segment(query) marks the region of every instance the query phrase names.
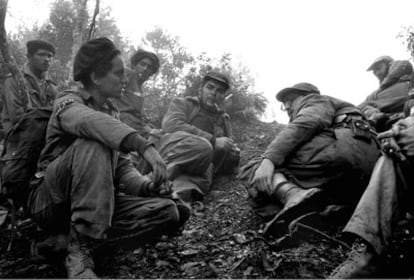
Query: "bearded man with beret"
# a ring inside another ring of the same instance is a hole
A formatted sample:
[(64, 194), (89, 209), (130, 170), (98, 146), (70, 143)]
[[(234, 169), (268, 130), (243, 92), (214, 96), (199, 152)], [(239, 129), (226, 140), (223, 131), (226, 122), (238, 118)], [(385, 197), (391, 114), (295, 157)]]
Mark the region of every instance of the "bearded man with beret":
[[(28, 202), (29, 211), (38, 225), (50, 233), (59, 236), (70, 234), (65, 265), (69, 278), (96, 278), (92, 249), (106, 244), (133, 248), (166, 234), (175, 233), (183, 224), (188, 217), (188, 210), (184, 213), (171, 198), (169, 189), (165, 184), (167, 173), (165, 164), (154, 147), (135, 130), (119, 120), (119, 112), (110, 99), (120, 97), (126, 81), (124, 63), (120, 52), (108, 38), (97, 38), (84, 43), (75, 56), (73, 69), (74, 79), (82, 84), (78, 89), (66, 91), (59, 94), (54, 104), (54, 109), (47, 127), (46, 143), (39, 159), (37, 177), (42, 181), (30, 194)], [(143, 177), (133, 166), (127, 153), (135, 151), (149, 163), (153, 174), (149, 177)]]
[[(55, 50), (54, 46), (47, 42), (42, 40), (33, 40), (27, 42), (27, 57), (28, 61), (22, 70), (28, 92), (25, 93), (28, 98), (27, 108), (44, 107), (49, 107), (53, 106), (53, 102), (57, 94), (56, 84), (51, 80), (48, 74), (48, 70), (51, 62), (55, 54)], [(3, 88), (3, 98), (2, 121), (4, 132), (7, 133), (21, 118), (24, 112), (24, 104), (16, 81), (11, 75), (6, 78)]]
[(371, 172), (379, 153), (374, 134), (370, 130), (370, 126), (361, 111), (350, 103), (325, 95), (321, 95), (317, 87), (309, 83), (300, 83), (290, 87), (286, 88), (277, 93), (276, 99), (283, 104), (283, 109), (287, 111), (290, 121), (276, 136), (259, 159), (251, 162), (242, 168), (242, 179), (248, 179), (248, 190), (252, 205), (257, 214), (268, 221), (265, 230), (266, 235), (280, 236), (288, 233), (288, 224), (305, 213), (323, 211), (327, 204), (334, 200), (338, 204), (355, 204), (366, 186)]

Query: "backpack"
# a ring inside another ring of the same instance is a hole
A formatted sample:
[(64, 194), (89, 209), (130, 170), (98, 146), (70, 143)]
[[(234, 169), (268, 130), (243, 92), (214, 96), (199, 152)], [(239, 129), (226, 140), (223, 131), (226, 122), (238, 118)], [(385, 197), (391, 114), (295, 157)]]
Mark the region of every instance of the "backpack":
[(45, 144), (46, 129), (53, 109), (52, 108), (32, 108), (27, 110), (17, 124), (5, 135), (4, 148), (1, 155), (0, 161), (2, 165), (1, 178), (1, 194), (13, 202), (14, 206), (18, 210), (21, 206), (25, 207), (31, 188), (30, 183), (36, 172), (38, 159)]

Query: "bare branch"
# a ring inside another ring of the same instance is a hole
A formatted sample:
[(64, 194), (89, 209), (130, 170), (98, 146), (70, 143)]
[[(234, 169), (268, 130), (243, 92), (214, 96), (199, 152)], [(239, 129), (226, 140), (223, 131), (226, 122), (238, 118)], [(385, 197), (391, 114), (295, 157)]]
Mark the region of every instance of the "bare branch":
[(93, 36), (96, 28), (95, 29), (96, 23), (96, 18), (99, 12), (99, 10), (100, 0), (96, 0), (94, 12), (89, 28), (87, 40), (89, 40), (94, 37)]

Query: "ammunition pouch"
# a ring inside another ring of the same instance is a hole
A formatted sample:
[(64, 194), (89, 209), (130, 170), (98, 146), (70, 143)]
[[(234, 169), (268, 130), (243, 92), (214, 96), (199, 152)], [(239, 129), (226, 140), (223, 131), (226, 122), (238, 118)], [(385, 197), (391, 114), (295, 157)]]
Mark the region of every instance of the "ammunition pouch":
[(374, 137), (375, 140), (376, 133), (367, 120), (363, 116), (355, 114), (344, 114), (337, 116), (334, 120), (334, 128), (348, 128), (352, 130), (353, 136), (356, 139), (361, 140), (370, 143)]

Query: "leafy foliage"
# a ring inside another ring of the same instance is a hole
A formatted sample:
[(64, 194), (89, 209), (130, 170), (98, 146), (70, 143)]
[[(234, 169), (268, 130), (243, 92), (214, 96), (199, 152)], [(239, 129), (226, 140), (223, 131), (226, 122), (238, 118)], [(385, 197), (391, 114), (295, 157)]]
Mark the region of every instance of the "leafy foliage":
[[(202, 77), (209, 71), (213, 69), (225, 72), (231, 77), (232, 85), (226, 105), (231, 117), (246, 120), (257, 119), (265, 110), (268, 101), (262, 94), (254, 92), (254, 82), (247, 68), (240, 65), (234, 66), (231, 55), (227, 53), (216, 59), (212, 59), (205, 52), (195, 57), (181, 44), (178, 36), (174, 36), (157, 27), (146, 33), (142, 39), (142, 48), (154, 51), (160, 59), (161, 65), (159, 72), (145, 84), (147, 94), (145, 107), (149, 119), (159, 125), (168, 108), (170, 102), (175, 96), (197, 95)], [(88, 5), (88, 0), (56, 0), (52, 3), (48, 22), (39, 27), (35, 26), (30, 29), (21, 27), (16, 34), (9, 34), (11, 51), (19, 65), (23, 65), (25, 61), (26, 49), (25, 44), (28, 40), (41, 39), (48, 41), (56, 47), (56, 55), (49, 72), (53, 79), (62, 89), (71, 84), (72, 59), (76, 50), (85, 38), (91, 16), (91, 10)], [(105, 7), (100, 10), (96, 21), (94, 37), (104, 36), (110, 38), (120, 49), (127, 59), (137, 50), (128, 41), (124, 39), (112, 16), (110, 7)]]
[(236, 68), (233, 66), (232, 59), (230, 54), (224, 54), (217, 60), (212, 59), (203, 53), (196, 57), (192, 56), (180, 43), (178, 37), (174, 37), (168, 34), (160, 28), (157, 28), (147, 33), (143, 43), (150, 46), (159, 57), (161, 61), (161, 68), (157, 76), (147, 84), (147, 108), (151, 119), (155, 119), (159, 123), (165, 113), (172, 98), (179, 96), (193, 96), (198, 95), (199, 88), (201, 84), (202, 78), (206, 73), (212, 70), (218, 70), (228, 74), (231, 78), (232, 84), (227, 101), (227, 110), (232, 117), (246, 120), (257, 119), (266, 109), (267, 101), (262, 93), (257, 93), (251, 92), (254, 84), (249, 72), (247, 68), (240, 67)]
[(401, 39), (402, 39), (405, 44), (407, 49), (410, 53), (412, 58), (414, 58), (414, 28), (413, 26), (409, 26), (407, 27), (403, 27), (403, 30), (399, 33), (397, 37)]

